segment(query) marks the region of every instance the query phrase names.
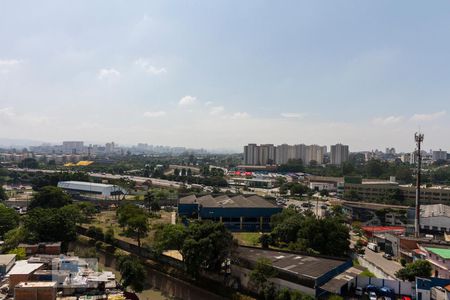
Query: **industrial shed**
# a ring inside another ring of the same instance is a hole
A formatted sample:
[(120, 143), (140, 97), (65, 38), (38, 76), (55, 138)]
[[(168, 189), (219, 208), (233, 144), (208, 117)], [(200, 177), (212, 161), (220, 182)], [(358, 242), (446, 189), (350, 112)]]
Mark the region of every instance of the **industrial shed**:
[(209, 195), (198, 197), (194, 195), (190, 195), (179, 200), (178, 210), (179, 216), (192, 217), (204, 220), (210, 220), (224, 223), (227, 228), (233, 231), (265, 231), (270, 230), (270, 220), (271, 216), (280, 212), (282, 208), (278, 207), (262, 197), (254, 195), (249, 197), (245, 197), (241, 195), (230, 197), (226, 195), (215, 197)]
[(126, 190), (116, 185), (108, 184), (104, 184), (88, 182), (76, 181), (62, 181), (58, 183), (58, 187), (63, 189), (70, 193), (83, 193), (99, 195), (105, 198), (108, 198), (112, 196), (126, 194)]

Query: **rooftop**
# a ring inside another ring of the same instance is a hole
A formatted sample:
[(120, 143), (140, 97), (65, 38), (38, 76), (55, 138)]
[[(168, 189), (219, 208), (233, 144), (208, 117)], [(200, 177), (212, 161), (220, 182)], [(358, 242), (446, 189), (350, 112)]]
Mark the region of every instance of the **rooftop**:
[(275, 208), (276, 206), (263, 198), (259, 196), (254, 195), (249, 197), (245, 197), (241, 195), (235, 196), (230, 198), (229, 196), (225, 195), (214, 197), (210, 195), (203, 196), (198, 199), (195, 195), (191, 195), (186, 197), (181, 198), (179, 202), (181, 204), (200, 204), (204, 207), (215, 207), (238, 208), (258, 208), (262, 207), (267, 208)]
[(1, 255), (0, 256), (0, 265), (6, 265), (10, 263), (14, 258), (15, 260), (16, 255), (14, 254), (3, 254)]
[(316, 279), (333, 269), (341, 265), (346, 262), (337, 259), (325, 258), (285, 252), (242, 247), (240, 247), (236, 250), (239, 256), (256, 263), (259, 258), (266, 258), (270, 260), (274, 268), (300, 276), (312, 279)]
[(25, 275), (30, 274), (42, 267), (44, 265), (41, 263), (29, 263), (25, 260), (20, 260), (22, 261), (17, 261), (15, 265), (13, 267), (8, 273), (8, 275)]
[(65, 185), (69, 185), (83, 186), (92, 187), (107, 188), (115, 186), (111, 184), (95, 183), (91, 182), (75, 181), (62, 181), (57, 184), (59, 184), (60, 183)]
[(450, 259), (450, 248), (442, 248), (426, 247), (426, 250), (435, 254), (445, 259)]
[(422, 205), (420, 206), (421, 210), (421, 217), (425, 218), (432, 217), (443, 216), (450, 217), (450, 206), (442, 204), (434, 204), (432, 205)]
[(15, 288), (27, 288), (44, 287), (51, 287), (56, 288), (56, 284), (58, 283), (51, 281), (30, 281), (26, 282), (21, 282), (15, 286), (17, 287)]

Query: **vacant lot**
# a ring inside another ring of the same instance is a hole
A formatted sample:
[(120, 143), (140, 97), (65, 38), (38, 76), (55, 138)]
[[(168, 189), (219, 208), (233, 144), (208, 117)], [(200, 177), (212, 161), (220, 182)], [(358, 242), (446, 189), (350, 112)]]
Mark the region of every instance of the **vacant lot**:
[[(85, 224), (84, 227), (94, 226), (102, 228), (104, 233), (108, 228), (113, 228), (116, 237), (117, 237), (128, 242), (137, 244), (136, 240), (127, 236), (123, 228), (119, 226), (115, 210), (108, 210), (100, 212), (96, 215), (90, 224)], [(172, 212), (160, 211), (159, 214), (160, 217), (149, 218), (149, 234), (144, 238), (142, 238), (142, 243), (152, 244), (154, 236), (155, 231), (158, 224), (170, 224)]]

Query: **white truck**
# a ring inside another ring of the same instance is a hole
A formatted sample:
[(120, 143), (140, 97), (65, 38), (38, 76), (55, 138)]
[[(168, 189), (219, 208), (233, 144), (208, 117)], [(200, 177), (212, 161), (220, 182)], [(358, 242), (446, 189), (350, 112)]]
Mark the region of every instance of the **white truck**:
[(379, 248), (377, 244), (375, 243), (368, 243), (367, 246), (367, 248), (375, 252), (378, 252), (379, 250)]

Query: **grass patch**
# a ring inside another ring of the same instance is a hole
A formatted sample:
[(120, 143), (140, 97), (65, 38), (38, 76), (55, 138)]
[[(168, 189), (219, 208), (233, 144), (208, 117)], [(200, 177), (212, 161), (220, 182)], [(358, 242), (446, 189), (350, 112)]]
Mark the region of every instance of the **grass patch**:
[(234, 238), (238, 240), (238, 242), (240, 245), (249, 246), (258, 246), (260, 245), (259, 240), (260, 235), (261, 237), (261, 233), (257, 232), (239, 232), (237, 233), (233, 233)]
[(376, 276), (371, 272), (367, 269), (366, 269), (359, 275), (362, 276), (375, 278)]

